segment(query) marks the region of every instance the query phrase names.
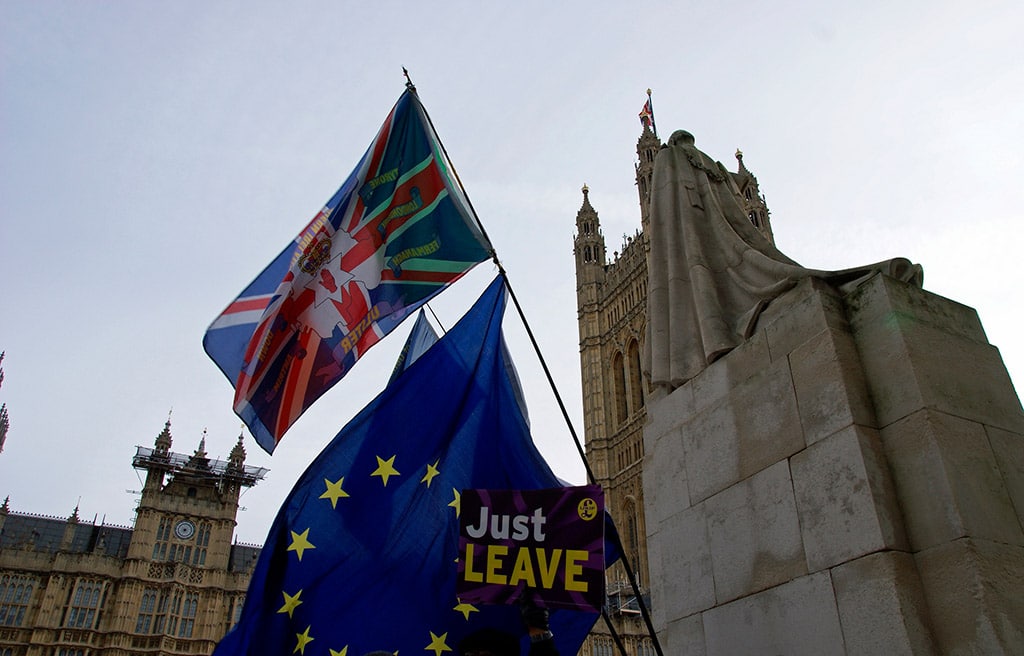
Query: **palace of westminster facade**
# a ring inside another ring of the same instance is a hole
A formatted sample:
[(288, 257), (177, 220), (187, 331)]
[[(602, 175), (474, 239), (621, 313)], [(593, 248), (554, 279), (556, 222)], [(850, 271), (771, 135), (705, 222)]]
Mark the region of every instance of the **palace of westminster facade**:
[(151, 448), (138, 446), (132, 465), (147, 472), (133, 528), (104, 525), (80, 521), (77, 510), (66, 520), (11, 512), (7, 499), (0, 508), (0, 656), (123, 656), (149, 654), (210, 654), (217, 642), (238, 619), (259, 546), (232, 544), (240, 492), (265, 477), (266, 469), (245, 465), (241, 435), (226, 462), (207, 458), (204, 438), (191, 457), (169, 451), (172, 440), (169, 420)]
[[(241, 435), (226, 461), (210, 460), (205, 451), (205, 437), (191, 457), (172, 452), (169, 420), (151, 448), (138, 446), (132, 465), (147, 472), (133, 528), (99, 525), (79, 520), (77, 508), (67, 520), (12, 512), (6, 499), (0, 507), (0, 656), (82, 656), (207, 655), (238, 618), (260, 546), (232, 543), (241, 490), (262, 480), (267, 470), (246, 465)], [(644, 600), (649, 608), (642, 475), (646, 388), (639, 366), (646, 326), (647, 261), (651, 183), (655, 156), (662, 142), (647, 125), (637, 143), (636, 179), (642, 226), (609, 261), (597, 211), (591, 206), (586, 186), (576, 220), (574, 242), (586, 455), (620, 533), (625, 553)], [(629, 656), (656, 655), (623, 565), (617, 564), (608, 571), (608, 616)], [(772, 240), (768, 212), (754, 176), (745, 167), (738, 151), (738, 172), (731, 174), (753, 224)], [(605, 622), (599, 619), (580, 656), (614, 656), (619, 652)]]

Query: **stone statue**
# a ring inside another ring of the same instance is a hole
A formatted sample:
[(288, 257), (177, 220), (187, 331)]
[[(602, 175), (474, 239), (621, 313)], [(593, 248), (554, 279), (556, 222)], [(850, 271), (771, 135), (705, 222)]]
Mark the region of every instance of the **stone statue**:
[(653, 389), (667, 392), (678, 387), (753, 334), (758, 316), (769, 303), (805, 277), (818, 277), (843, 291), (848, 291), (878, 272), (921, 286), (923, 278), (922, 267), (902, 258), (842, 271), (823, 271), (804, 268), (779, 251), (747, 218), (738, 189), (726, 169), (696, 148), (692, 134), (677, 130), (656, 156), (651, 192), (651, 206), (647, 336), (644, 347), (643, 367)]

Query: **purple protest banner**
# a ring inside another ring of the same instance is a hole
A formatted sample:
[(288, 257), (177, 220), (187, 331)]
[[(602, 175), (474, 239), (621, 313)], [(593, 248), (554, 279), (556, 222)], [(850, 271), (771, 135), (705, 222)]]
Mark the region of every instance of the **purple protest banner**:
[(570, 608), (599, 612), (605, 601), (604, 574), (604, 507), (603, 490), (596, 485), (535, 490), (505, 490), (465, 489), (461, 494), (458, 576), (455, 590), (461, 602), (473, 604), (513, 604), (525, 596), (536, 605), (549, 608)]

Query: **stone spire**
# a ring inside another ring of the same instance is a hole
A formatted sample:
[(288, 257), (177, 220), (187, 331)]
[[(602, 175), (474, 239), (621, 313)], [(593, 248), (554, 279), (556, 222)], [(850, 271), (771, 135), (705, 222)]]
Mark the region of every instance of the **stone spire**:
[(650, 196), (653, 174), (654, 161), (661, 144), (660, 140), (649, 126), (645, 126), (637, 144), (636, 150), (639, 162), (635, 165), (636, 181), (641, 212), (641, 227), (646, 239), (649, 229), (650, 203)]
[(228, 467), (230, 470), (239, 471), (243, 470), (246, 453), (243, 446), (243, 434), (240, 432), (237, 443), (232, 449), (229, 455), (228, 463)]
[(155, 443), (155, 450), (156, 454), (165, 456), (168, 454), (172, 444), (172, 439), (170, 429), (171, 424), (169, 416), (163, 429), (157, 437)]
[(68, 517), (62, 538), (60, 547), (61, 551), (70, 551), (72, 547), (77, 526), (80, 523), (79, 510), (80, 503), (75, 506), (72, 514)]
[(576, 218), (576, 229), (577, 233), (574, 240), (574, 253), (576, 257), (577, 269), (577, 278), (585, 267), (596, 265), (603, 267), (605, 263), (605, 242), (600, 227), (600, 222), (598, 214), (589, 201), (589, 188), (586, 184), (582, 187), (583, 201)]
[(746, 168), (743, 162), (743, 153), (738, 147), (735, 152), (735, 156), (738, 162), (738, 172), (741, 174), (745, 174), (753, 178), (753, 176)]
[(186, 466), (186, 467), (194, 469), (209, 469), (209, 461), (208, 454), (206, 450), (206, 444), (207, 430), (204, 429), (200, 442), (196, 450), (190, 458)]
[(770, 213), (765, 203), (764, 196), (760, 193), (758, 181), (753, 173), (748, 170), (744, 163), (742, 151), (738, 147), (735, 154), (738, 164), (737, 173), (732, 174), (733, 179), (737, 186), (742, 197), (743, 207), (751, 223), (774, 245), (774, 238), (770, 222)]

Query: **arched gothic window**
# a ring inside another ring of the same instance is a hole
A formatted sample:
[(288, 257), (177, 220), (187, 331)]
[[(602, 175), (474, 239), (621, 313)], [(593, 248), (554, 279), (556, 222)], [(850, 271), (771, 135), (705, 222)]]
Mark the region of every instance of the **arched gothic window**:
[(616, 353), (612, 359), (611, 368), (611, 372), (613, 379), (614, 391), (615, 425), (625, 422), (628, 417), (628, 413), (626, 383), (626, 377), (623, 358), (621, 353)]
[(640, 530), (636, 500), (632, 495), (628, 495), (623, 505), (623, 512), (626, 556), (636, 578), (638, 585), (642, 586), (640, 567)]
[(637, 340), (633, 340), (628, 347), (629, 377), (630, 402), (630, 410), (635, 413), (644, 408), (644, 401), (642, 385), (642, 378), (640, 360), (640, 351)]

